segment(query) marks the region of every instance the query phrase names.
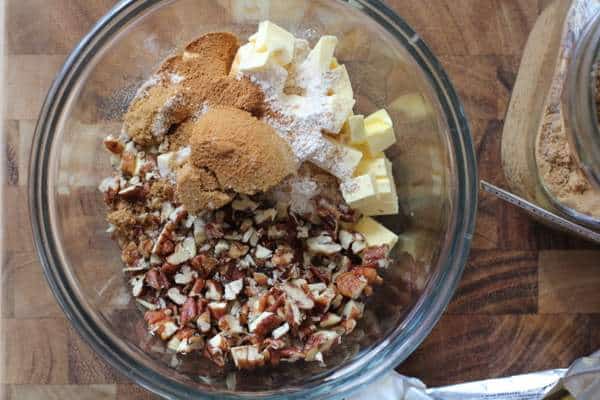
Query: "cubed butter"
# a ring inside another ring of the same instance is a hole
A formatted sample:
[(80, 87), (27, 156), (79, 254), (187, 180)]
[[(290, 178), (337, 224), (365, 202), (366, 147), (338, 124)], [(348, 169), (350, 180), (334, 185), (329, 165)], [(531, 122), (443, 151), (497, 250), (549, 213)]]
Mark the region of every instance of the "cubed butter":
[(350, 115), (346, 121), (344, 127), (344, 131), (348, 134), (348, 138), (351, 144), (360, 144), (366, 142), (366, 135), (363, 115)]
[(385, 178), (391, 176), (391, 172), (386, 161), (388, 161), (385, 156), (381, 156), (376, 158), (364, 157), (356, 168), (355, 173), (357, 175), (367, 174), (367, 173), (371, 174), (377, 178)]
[(231, 70), (243, 72), (254, 72), (263, 69), (269, 61), (269, 53), (266, 51), (257, 51), (253, 43), (247, 43), (239, 48)]
[(383, 178), (377, 178), (376, 181), (377, 203), (373, 206), (374, 210), (367, 215), (390, 215), (397, 214), (399, 210), (398, 203), (398, 199), (395, 185), (393, 179)]
[(398, 240), (398, 236), (381, 224), (372, 218), (368, 217), (362, 217), (354, 227), (354, 230), (360, 233), (364, 236), (368, 246), (380, 246), (384, 245), (388, 246), (388, 250), (390, 250), (394, 247)]
[(368, 174), (366, 174), (351, 179), (341, 184), (341, 191), (344, 198), (350, 207), (360, 210), (362, 205), (370, 201), (376, 200), (376, 193), (375, 182), (372, 176)]
[(338, 42), (337, 36), (326, 35), (321, 37), (313, 49), (309, 53), (305, 62), (309, 64), (315, 69), (317, 73), (322, 73), (331, 69), (331, 66), (337, 64), (337, 59), (335, 62), (333, 57), (336, 46)]
[(336, 134), (340, 132), (342, 129), (346, 120), (352, 115), (352, 110), (355, 103), (352, 86), (350, 80), (346, 67), (342, 65), (331, 71), (328, 73), (332, 76), (331, 84), (327, 90), (327, 95), (326, 99), (329, 103), (328, 108), (334, 111), (330, 123), (331, 127), (329, 128), (331, 132)]
[(331, 139), (326, 137), (326, 140), (335, 146), (337, 152), (340, 156), (338, 162), (343, 165), (342, 169), (345, 171), (349, 171), (351, 176), (352, 175), (361, 161), (363, 157), (363, 153), (359, 150), (358, 150), (339, 141)]
[(289, 32), (277, 25), (269, 21), (264, 21), (259, 24), (257, 33), (251, 36), (249, 40), (254, 43), (255, 50), (258, 52), (266, 52), (281, 65), (286, 65), (290, 63), (293, 57), (294, 53), (295, 37)]
[(395, 143), (396, 139), (394, 133), (392, 120), (386, 110), (382, 109), (372, 114), (365, 118), (366, 143), (370, 154), (373, 156), (379, 152), (383, 151)]
[(281, 65), (285, 65), (290, 63), (294, 54), (295, 38), (293, 35), (270, 21), (264, 21), (259, 24), (258, 31), (248, 39), (250, 42), (240, 47), (236, 56), (232, 69), (236, 71), (247, 72), (254, 72), (263, 69), (271, 61), (275, 62)]

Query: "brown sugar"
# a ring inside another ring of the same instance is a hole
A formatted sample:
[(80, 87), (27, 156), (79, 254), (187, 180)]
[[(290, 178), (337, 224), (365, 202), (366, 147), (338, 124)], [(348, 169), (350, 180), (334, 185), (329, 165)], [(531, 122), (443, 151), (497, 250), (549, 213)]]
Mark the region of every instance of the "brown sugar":
[(179, 171), (177, 182), (177, 197), (190, 210), (197, 210), (204, 207), (219, 208), (231, 200), (233, 192), (251, 195), (269, 190), (295, 171), (295, 159), (287, 143), (268, 125), (257, 119), (247, 112), (231, 107), (218, 106), (211, 109), (196, 122), (187, 126), (190, 135), (189, 142), (191, 149), (190, 162)]
[(174, 189), (171, 183), (163, 179), (159, 179), (161, 180), (157, 180), (151, 185), (149, 195), (152, 198), (158, 199), (162, 201), (171, 201), (174, 197)]
[(159, 143), (162, 139), (169, 126), (180, 122), (187, 118), (190, 112), (188, 103), (183, 97), (184, 95), (177, 86), (170, 86), (161, 81), (160, 83), (147, 89), (143, 95), (135, 98), (124, 117), (124, 129), (136, 143), (145, 146)]
[(131, 230), (136, 224), (136, 220), (135, 215), (130, 208), (125, 207), (118, 210), (112, 212), (107, 215), (107, 219), (109, 223), (115, 226), (119, 231), (123, 232), (127, 232)]
[(565, 130), (561, 110), (559, 109), (546, 114), (536, 142), (536, 160), (540, 175), (547, 189), (562, 203), (582, 213), (596, 217), (600, 217), (600, 198), (579, 167), (571, 152)]
[(195, 167), (190, 164), (186, 164), (180, 170), (177, 175), (177, 195), (180, 202), (185, 205), (187, 211), (194, 213), (203, 209), (218, 209), (229, 203), (233, 198), (232, 194), (223, 192), (215, 176), (205, 169)]

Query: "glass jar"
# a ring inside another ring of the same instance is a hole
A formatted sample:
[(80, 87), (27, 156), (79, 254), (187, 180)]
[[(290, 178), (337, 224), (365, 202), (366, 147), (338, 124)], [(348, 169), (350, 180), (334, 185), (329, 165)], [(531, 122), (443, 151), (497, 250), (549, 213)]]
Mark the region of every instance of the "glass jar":
[[(505, 175), (513, 191), (531, 202), (572, 222), (596, 230), (600, 230), (600, 191), (597, 186), (600, 175), (600, 133), (595, 99), (596, 93), (594, 74), (600, 40), (600, 4), (594, 0), (575, 0), (551, 3), (540, 16), (531, 33), (526, 46), (505, 123), (502, 141), (502, 158)], [(552, 221), (542, 220), (551, 225)]]

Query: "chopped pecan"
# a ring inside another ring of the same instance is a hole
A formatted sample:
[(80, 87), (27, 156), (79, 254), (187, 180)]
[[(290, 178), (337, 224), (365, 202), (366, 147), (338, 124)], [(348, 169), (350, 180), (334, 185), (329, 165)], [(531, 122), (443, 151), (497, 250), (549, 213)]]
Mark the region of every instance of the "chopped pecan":
[(374, 246), (368, 247), (363, 250), (361, 254), (362, 260), (362, 266), (371, 267), (380, 267), (384, 263), (386, 258), (387, 258), (388, 248), (385, 244), (382, 246)]
[(359, 297), (363, 290), (367, 285), (367, 281), (363, 276), (358, 276), (352, 272), (345, 272), (337, 276), (335, 283), (337, 287), (339, 292), (343, 295), (350, 298), (355, 299)]
[(210, 302), (207, 307), (210, 312), (212, 317), (216, 320), (218, 320), (225, 315), (226, 315), (227, 311), (227, 303), (225, 302)]
[(284, 245), (279, 245), (276, 250), (274, 254), (271, 259), (271, 262), (276, 266), (286, 266), (292, 263), (294, 259), (294, 253), (292, 249), (288, 246)]
[(329, 350), (337, 341), (338, 343), (340, 339), (340, 335), (333, 331), (323, 330), (314, 333), (310, 335), (306, 343), (304, 348), (305, 358), (306, 361), (314, 361), (317, 354)]
[(205, 228), (206, 234), (209, 239), (218, 239), (223, 238), (224, 234), (223, 228), (220, 224), (212, 223), (206, 223)]
[(258, 272), (254, 272), (256, 273), (253, 273), (253, 277), (257, 284), (261, 286), (266, 286), (268, 283), (268, 276), (263, 273)]
[(133, 176), (135, 172), (136, 168), (137, 160), (136, 156), (132, 153), (126, 151), (121, 154), (121, 169), (122, 173), (126, 176)]
[(240, 292), (242, 291), (244, 284), (243, 279), (239, 279), (225, 284), (225, 292), (224, 296), (225, 300), (235, 300)]
[(342, 250), (342, 246), (334, 242), (331, 236), (322, 234), (321, 235), (307, 239), (306, 243), (309, 251), (315, 254), (332, 255), (338, 253)]
[(206, 289), (205, 296), (206, 299), (211, 300), (219, 301), (222, 299), (223, 295), (223, 290), (221, 284), (212, 280), (207, 280), (205, 285)]
[(194, 282), (190, 291), (188, 295), (191, 296), (200, 296), (202, 295), (202, 291), (205, 286), (205, 280), (201, 278), (197, 278)]
[(180, 315), (180, 323), (183, 327), (189, 322), (194, 320), (197, 316), (198, 310), (196, 301), (192, 298), (187, 298), (187, 299), (181, 308)]
[(314, 301), (300, 288), (287, 283), (282, 285), (281, 289), (287, 294), (288, 298), (296, 303), (300, 309), (304, 309), (309, 310), (314, 307)]
[(146, 196), (146, 191), (142, 185), (138, 184), (138, 185), (129, 186), (119, 191), (118, 194), (119, 198), (125, 200), (129, 202), (144, 201)]
[(175, 245), (172, 240), (166, 239), (161, 242), (161, 243), (156, 252), (159, 256), (163, 256), (164, 257), (168, 256), (173, 253), (175, 248)]
[(165, 274), (161, 271), (155, 268), (151, 268), (145, 275), (146, 284), (156, 290), (167, 289), (170, 287), (169, 281)]
[(211, 327), (211, 315), (210, 310), (207, 309), (199, 315), (196, 321), (196, 324), (198, 328), (202, 333), (206, 333), (210, 331)]
[(364, 277), (367, 281), (369, 285), (376, 284), (374, 285), (379, 285), (383, 283), (383, 279), (379, 276), (375, 268), (365, 267), (357, 267), (352, 269), (352, 272), (358, 276)]
[(320, 320), (319, 325), (321, 328), (327, 328), (336, 325), (342, 321), (342, 317), (336, 314), (332, 313), (328, 313), (324, 315), (323, 315)]
[(249, 323), (249, 330), (250, 332), (260, 336), (264, 336), (272, 331), (276, 327), (282, 323), (279, 317), (271, 312), (265, 311)]
[(168, 262), (166, 262), (162, 264), (160, 269), (164, 274), (168, 276), (172, 275), (178, 271), (179, 267), (179, 266), (167, 263)]
[(220, 318), (218, 322), (218, 327), (223, 331), (232, 334), (240, 334), (245, 332), (238, 319), (231, 315), (227, 314)]
[(249, 250), (249, 246), (241, 244), (242, 243), (236, 242), (232, 242), (229, 248), (228, 255), (230, 258), (234, 259), (238, 259), (245, 255)]
[(265, 358), (263, 354), (259, 351), (259, 347), (256, 345), (246, 345), (244, 346), (232, 347), (230, 351), (233, 360), (236, 367), (240, 369), (252, 369), (263, 366), (265, 363)]
[(123, 151), (124, 150), (124, 146), (122, 142), (110, 135), (105, 138), (103, 143), (108, 151), (116, 155), (120, 155)]
[(131, 266), (135, 264), (135, 262), (141, 258), (141, 255), (138, 249), (138, 245), (135, 242), (131, 241), (125, 247), (122, 251), (121, 257), (123, 262), (128, 265)]
[(179, 289), (175, 287), (173, 287), (167, 290), (167, 297), (175, 303), (175, 304), (182, 305), (187, 301), (187, 297), (181, 293)]
[(218, 264), (218, 261), (213, 257), (207, 254), (203, 253), (193, 258), (190, 262), (191, 267), (203, 275), (202, 276), (206, 278), (210, 276)]

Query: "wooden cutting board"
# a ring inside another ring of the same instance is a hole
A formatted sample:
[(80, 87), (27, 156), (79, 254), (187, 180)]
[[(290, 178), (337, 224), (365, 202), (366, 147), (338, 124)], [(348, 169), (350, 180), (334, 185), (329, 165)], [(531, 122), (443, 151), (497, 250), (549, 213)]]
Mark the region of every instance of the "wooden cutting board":
[[(566, 366), (576, 358), (600, 349), (600, 248), (533, 223), (520, 211), (482, 193), (472, 252), (461, 284), (450, 306), (430, 336), (398, 371), (419, 377), (430, 386)], [(135, 399), (154, 398), (103, 363), (82, 341), (63, 316), (45, 282), (33, 247), (26, 206), (27, 163), (35, 120), (49, 84), (73, 45), (114, 2), (109, 0), (6, 0), (7, 104), (5, 125), (7, 176), (5, 188), (4, 261), (2, 272), (2, 333), (7, 345), (1, 368), (4, 372), (2, 381), (10, 399)], [(500, 138), (503, 120), (527, 35), (546, 0), (389, 0), (389, 4), (423, 36), (444, 65), (460, 95), (469, 118), (478, 156), (480, 177), (500, 186), (507, 187), (500, 163)]]

